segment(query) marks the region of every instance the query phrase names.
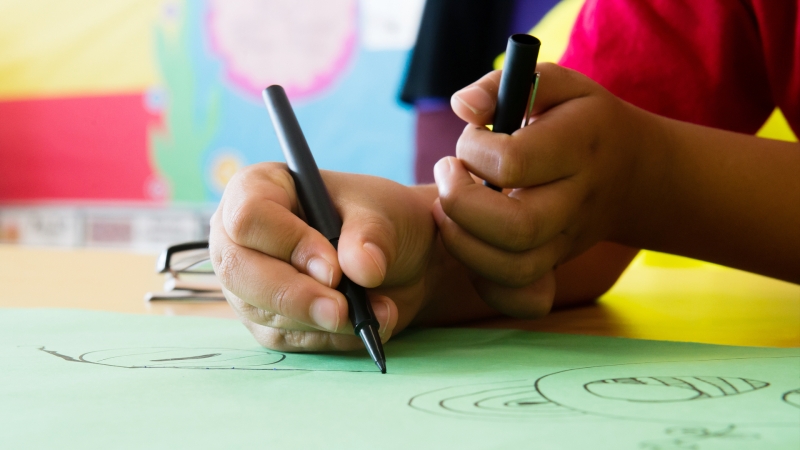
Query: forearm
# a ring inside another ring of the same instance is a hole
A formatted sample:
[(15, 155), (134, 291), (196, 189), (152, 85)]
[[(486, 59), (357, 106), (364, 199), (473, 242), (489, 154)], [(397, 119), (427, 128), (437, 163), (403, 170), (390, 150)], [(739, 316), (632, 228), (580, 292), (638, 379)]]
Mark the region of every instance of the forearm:
[(771, 140), (694, 125), (649, 115), (653, 125), (648, 134), (649, 142), (642, 142), (643, 162), (640, 169), (642, 175), (634, 186), (623, 219), (612, 237), (616, 241), (627, 245), (682, 255), (722, 264), (794, 282), (800, 282), (800, 145)]

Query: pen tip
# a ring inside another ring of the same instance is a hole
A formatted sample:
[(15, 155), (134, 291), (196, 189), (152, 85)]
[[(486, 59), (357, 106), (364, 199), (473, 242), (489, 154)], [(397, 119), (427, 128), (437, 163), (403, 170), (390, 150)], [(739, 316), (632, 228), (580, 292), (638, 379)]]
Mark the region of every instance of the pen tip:
[(380, 373), (386, 373), (386, 361), (383, 349), (378, 332), (376, 327), (372, 325), (368, 325), (361, 327), (358, 333), (365, 345), (371, 358), (382, 372)]

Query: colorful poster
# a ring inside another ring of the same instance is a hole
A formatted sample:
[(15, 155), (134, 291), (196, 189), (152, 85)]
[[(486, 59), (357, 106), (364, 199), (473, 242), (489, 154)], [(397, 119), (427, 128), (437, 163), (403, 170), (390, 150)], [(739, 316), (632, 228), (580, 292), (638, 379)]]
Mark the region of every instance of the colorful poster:
[(347, 0), (210, 0), (206, 1), (156, 0), (137, 1), (65, 0), (54, 4), (45, 0), (5, 0), (0, 3), (0, 201), (53, 200), (116, 200), (177, 203), (212, 203), (218, 200), (228, 179), (243, 165), (282, 158), (258, 92), (269, 84), (285, 85), (320, 166), (325, 169), (373, 174), (405, 183), (412, 183), (413, 123), (411, 111), (397, 102), (397, 93), (422, 10), (422, 0), (407, 1)]

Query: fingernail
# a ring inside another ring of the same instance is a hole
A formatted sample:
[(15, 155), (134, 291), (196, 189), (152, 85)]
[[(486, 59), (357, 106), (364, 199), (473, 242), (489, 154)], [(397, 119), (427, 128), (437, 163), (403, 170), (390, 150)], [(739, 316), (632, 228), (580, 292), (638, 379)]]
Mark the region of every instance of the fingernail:
[(382, 338), (388, 338), (388, 336), (385, 336), (390, 330), (387, 329), (390, 319), (389, 315), (390, 311), (389, 305), (384, 301), (377, 301), (372, 304), (373, 311), (380, 325), (379, 333)]
[(381, 280), (385, 280), (386, 265), (387, 265), (385, 256), (378, 246), (370, 242), (365, 242), (363, 246), (364, 251), (368, 253), (371, 257), (381, 273)]
[(310, 276), (319, 282), (331, 288), (333, 273), (333, 269), (328, 262), (321, 258), (314, 258), (308, 263), (307, 269)]
[(452, 171), (452, 165), (450, 161), (451, 157), (446, 157), (441, 159), (435, 164), (434, 169), (434, 178), (438, 186)]
[(314, 300), (310, 306), (309, 315), (316, 325), (328, 331), (334, 332), (338, 330), (339, 320), (339, 305), (337, 301), (330, 298), (322, 297)]
[(495, 103), (494, 99), (483, 89), (476, 86), (463, 89), (454, 94), (454, 98), (471, 110), (475, 115), (481, 115), (489, 111), (494, 107)]

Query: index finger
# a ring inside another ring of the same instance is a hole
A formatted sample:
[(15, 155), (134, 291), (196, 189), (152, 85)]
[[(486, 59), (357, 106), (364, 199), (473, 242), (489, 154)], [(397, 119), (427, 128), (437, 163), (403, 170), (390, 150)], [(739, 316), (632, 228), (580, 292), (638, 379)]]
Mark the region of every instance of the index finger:
[(242, 300), (258, 308), (325, 331), (340, 332), (347, 328), (347, 314), (348, 306), (343, 294), (332, 288), (319, 283), (286, 263), (263, 253), (238, 245), (230, 240), (222, 228), (219, 215), (215, 214), (212, 218), (211, 233), (209, 239), (211, 259), (216, 274), (224, 287)]
[[(456, 154), (470, 172), (495, 185), (507, 188), (521, 188), (535, 186), (566, 178), (576, 173), (583, 164), (583, 151), (586, 147), (584, 133), (572, 127), (570, 120), (560, 120), (545, 115), (530, 125), (517, 131), (513, 134), (494, 133), (482, 127), (467, 126), (457, 142)], [(566, 111), (563, 116), (569, 117), (570, 113)]]
[[(587, 96), (598, 86), (588, 78), (577, 72), (551, 63), (538, 63), (537, 70), (540, 74), (537, 96), (534, 100), (532, 113), (536, 115), (571, 99)], [(493, 120), (502, 71), (496, 70), (485, 75), (475, 82), (458, 91), (451, 96), (451, 108), (461, 119), (471, 124), (483, 126), (491, 124)]]
[(311, 227), (293, 212), (297, 210), (297, 201), (291, 177), (283, 164), (259, 164), (249, 167), (234, 177), (226, 188), (220, 207), (221, 224), (229, 239), (237, 245), (263, 253), (290, 264), (300, 271), (310, 275), (319, 282), (329, 287), (337, 286), (341, 273), (335, 249), (323, 235)]
[(488, 73), (475, 82), (464, 88), (458, 91), (451, 96), (451, 109), (462, 119), (469, 123), (482, 126), (491, 124), (494, 116), (498, 90), (502, 71), (497, 70)]

